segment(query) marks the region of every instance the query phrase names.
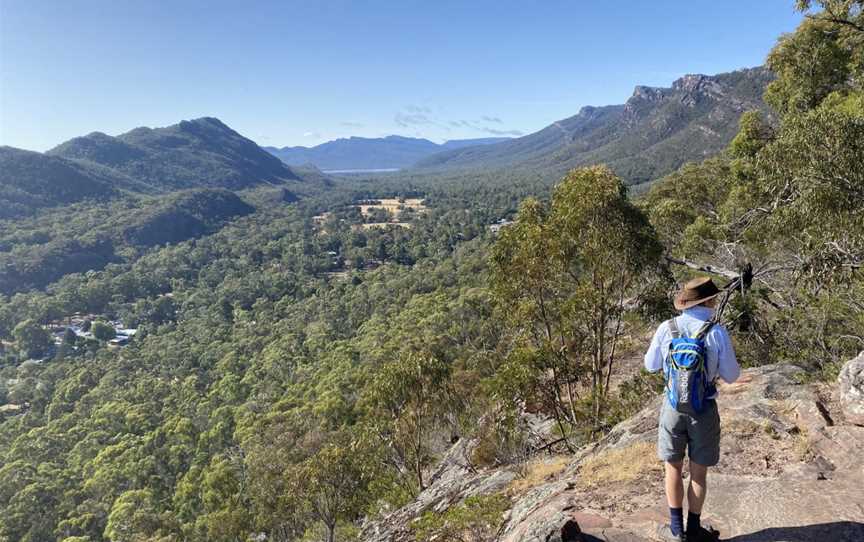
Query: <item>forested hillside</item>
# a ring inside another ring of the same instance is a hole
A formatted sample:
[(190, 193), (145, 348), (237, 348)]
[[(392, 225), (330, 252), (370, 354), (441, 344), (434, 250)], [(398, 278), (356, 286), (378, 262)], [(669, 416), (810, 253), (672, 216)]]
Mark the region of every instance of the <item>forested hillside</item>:
[[(555, 167), (571, 170), (550, 191), (546, 151), (524, 151), (540, 171), (521, 168), (329, 181), (310, 170), (311, 183), (282, 183), (284, 168), (259, 155), (215, 120), (195, 121), (160, 130), (138, 129), (115, 139), (96, 134), (65, 144), (47, 155), (24, 156), (62, 168), (95, 163), (169, 192), (153, 199), (139, 195), (99, 199), (99, 187), (82, 181), (94, 194), (78, 197), (44, 188), (53, 198), (53, 208), (29, 210), (26, 218), (0, 221), (0, 541), (373, 541), (380, 525), (397, 520), (398, 539), (497, 541), (503, 536), (502, 514), (546, 479), (526, 467), (530, 459), (552, 452), (591, 465), (591, 445), (654, 398), (661, 382), (637, 369), (653, 327), (671, 314), (669, 299), (677, 284), (699, 272), (727, 285), (722, 323), (731, 331), (740, 360), (747, 367), (795, 361), (787, 380), (814, 382), (835, 378), (840, 366), (864, 345), (864, 16), (861, 2), (825, 1), (830, 11), (813, 11), (796, 32), (780, 39), (766, 62), (775, 77), (764, 92), (765, 104), (753, 97), (769, 77), (763, 69), (706, 78), (686, 78), (670, 90), (640, 90), (628, 105), (586, 110), (559, 129), (561, 160)], [(447, 462), (471, 474), (475, 495), (433, 509), (418, 505)], [(671, 171), (642, 196), (634, 197), (627, 184)], [(484, 484), (484, 477), (509, 467), (515, 473), (506, 486)], [(774, 441), (774, 425), (752, 427), (752, 438)], [(629, 140), (618, 128), (626, 121), (639, 128)], [(663, 111), (683, 121), (663, 130)], [(34, 195), (51, 175), (32, 175)], [(816, 458), (802, 449), (794, 461), (807, 462)], [(611, 469), (595, 457), (594, 468)]]
[(202, 187), (240, 189), (262, 184), (280, 183), (300, 179), (293, 171), (271, 155), (215, 118), (201, 118), (162, 128), (140, 127), (116, 137), (97, 132), (65, 142), (48, 151), (48, 155), (57, 156), (87, 164), (93, 163), (105, 166), (146, 184), (152, 192)]
[(0, 295), (42, 288), (68, 274), (100, 270), (111, 262), (132, 261), (148, 248), (183, 241), (214, 232), (231, 219), (248, 214), (255, 209), (231, 192), (214, 188), (179, 192), (153, 200), (120, 199), (104, 204), (85, 203), (42, 214), (28, 220), (18, 220), (13, 227), (0, 231)]
[(0, 147), (0, 220), (30, 214), (37, 209), (51, 207), (73, 203), (88, 199), (98, 199), (107, 200), (117, 195), (111, 175), (101, 175), (95, 171), (63, 159), (44, 155), (39, 153), (8, 147)]

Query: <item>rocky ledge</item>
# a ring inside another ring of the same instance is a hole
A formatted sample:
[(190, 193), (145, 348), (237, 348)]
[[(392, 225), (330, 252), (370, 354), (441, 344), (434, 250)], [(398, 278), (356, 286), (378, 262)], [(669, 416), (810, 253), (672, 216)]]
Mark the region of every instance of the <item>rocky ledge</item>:
[[(793, 365), (773, 365), (746, 370), (738, 382), (722, 387), (719, 401), (722, 422), (721, 461), (709, 474), (709, 492), (703, 519), (719, 529), (723, 540), (738, 542), (802, 542), (807, 541), (864, 542), (864, 431), (857, 413), (864, 412), (863, 380), (864, 354), (844, 367), (838, 387), (804, 382), (803, 371)], [(458, 443), (437, 470), (434, 483), (412, 504), (364, 528), (361, 540), (372, 542), (414, 541), (409, 524), (425, 511), (444, 509), (470, 496), (498, 492), (510, 494), (513, 504), (497, 539), (501, 542), (603, 541), (634, 542), (650, 540), (667, 517), (659, 463), (654, 456), (658, 411), (663, 398), (659, 397), (637, 415), (615, 427), (605, 438), (570, 457), (556, 459), (565, 466), (533, 484), (523, 469), (503, 468), (476, 472), (464, 460), (472, 443)]]

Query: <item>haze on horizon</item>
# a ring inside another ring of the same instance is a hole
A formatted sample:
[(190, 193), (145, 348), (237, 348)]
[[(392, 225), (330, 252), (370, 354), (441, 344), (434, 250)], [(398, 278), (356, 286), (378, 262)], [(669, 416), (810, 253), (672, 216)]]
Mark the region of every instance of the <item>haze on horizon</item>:
[(623, 8), (599, 2), (588, 5), (559, 1), (536, 5), (520, 2), (389, 2), (359, 3), (346, 0), (236, 3), (228, 2), (110, 2), (106, 0), (25, 2), (0, 0), (0, 144), (43, 151), (68, 139), (94, 131), (116, 135), (141, 125), (162, 126), (201, 116), (214, 116), (263, 146), (313, 145), (343, 136), (379, 137), (392, 134), (441, 140), (523, 135), (577, 112), (581, 106), (623, 103), (636, 85), (666, 86), (685, 73), (718, 73), (761, 64), (779, 34), (793, 30), (801, 20), (789, 0), (726, 3), (661, 1)]

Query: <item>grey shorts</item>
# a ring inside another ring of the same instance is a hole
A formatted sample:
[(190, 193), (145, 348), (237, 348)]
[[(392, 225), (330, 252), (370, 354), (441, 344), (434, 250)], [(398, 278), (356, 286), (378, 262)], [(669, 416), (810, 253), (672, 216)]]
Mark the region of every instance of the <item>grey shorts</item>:
[(662, 460), (668, 462), (680, 462), (685, 458), (685, 449), (689, 459), (695, 463), (705, 466), (714, 466), (719, 462), (720, 428), (720, 420), (716, 402), (712, 399), (707, 406), (705, 411), (696, 416), (678, 412), (669, 404), (668, 400), (664, 400), (660, 415), (658, 435), (658, 457)]

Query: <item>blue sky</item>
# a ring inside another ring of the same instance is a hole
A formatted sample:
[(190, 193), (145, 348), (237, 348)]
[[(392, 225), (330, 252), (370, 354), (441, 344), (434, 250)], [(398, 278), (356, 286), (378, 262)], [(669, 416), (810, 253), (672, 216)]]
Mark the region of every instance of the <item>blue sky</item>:
[(313, 145), (336, 137), (397, 134), (437, 140), (531, 133), (554, 121), (575, 114), (581, 106), (624, 103), (636, 84), (666, 86), (685, 73), (716, 73), (760, 64), (781, 33), (793, 30), (800, 20), (791, 0), (572, 1), (324, 0), (245, 1), (141, 0), (0, 0), (0, 144), (43, 151), (73, 136), (99, 131), (115, 135), (141, 125), (162, 126), (201, 116), (215, 116), (262, 145)]

